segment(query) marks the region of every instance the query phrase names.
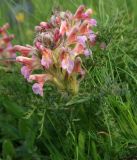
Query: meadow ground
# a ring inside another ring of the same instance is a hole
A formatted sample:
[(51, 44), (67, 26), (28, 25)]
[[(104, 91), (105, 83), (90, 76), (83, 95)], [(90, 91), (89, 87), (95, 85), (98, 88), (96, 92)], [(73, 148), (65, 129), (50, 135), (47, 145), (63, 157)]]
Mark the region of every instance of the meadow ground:
[[(20, 73), (20, 64), (15, 64), (11, 72), (6, 72), (0, 67), (0, 154), (1, 160), (90, 160), (130, 160), (137, 159), (137, 130), (137, 37), (137, 0), (55, 0), (32, 0), (31, 1), (0, 0), (0, 26), (6, 22), (10, 22), (10, 33), (14, 33), (16, 37), (12, 44), (32, 44), (34, 35), (34, 26), (49, 18), (53, 9), (68, 10), (75, 11), (80, 4), (84, 4), (89, 8), (91, 7), (94, 11), (94, 16), (97, 20), (99, 26), (95, 29), (98, 31), (98, 44), (105, 41), (107, 48), (103, 50), (96, 46), (93, 51), (93, 57), (85, 60), (84, 64), (87, 69), (87, 73), (84, 80), (81, 82), (79, 94), (73, 97), (62, 97), (55, 87), (46, 84), (44, 91), (44, 97), (40, 97), (34, 94), (31, 88), (32, 84), (30, 84), (24, 79)], [(18, 23), (14, 20), (18, 15), (20, 18)]]

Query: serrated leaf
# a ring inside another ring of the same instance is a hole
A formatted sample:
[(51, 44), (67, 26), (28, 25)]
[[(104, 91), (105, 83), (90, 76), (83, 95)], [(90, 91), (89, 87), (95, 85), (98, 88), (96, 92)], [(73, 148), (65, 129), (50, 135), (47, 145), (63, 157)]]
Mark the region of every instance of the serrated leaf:
[(83, 102), (89, 101), (90, 97), (84, 97), (86, 98), (77, 97), (79, 98), (75, 98), (69, 101), (66, 105), (66, 106), (70, 106), (71, 105), (85, 103)]

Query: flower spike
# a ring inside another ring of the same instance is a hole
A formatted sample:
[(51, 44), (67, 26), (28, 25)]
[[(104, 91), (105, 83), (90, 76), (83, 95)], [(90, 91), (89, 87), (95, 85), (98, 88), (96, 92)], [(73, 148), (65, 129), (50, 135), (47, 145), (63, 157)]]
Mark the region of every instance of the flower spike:
[(70, 11), (62, 12), (57, 11), (53, 14), (48, 22), (42, 22), (35, 27), (36, 35), (32, 46), (24, 46), (16, 45), (14, 49), (22, 54), (16, 58), (16, 61), (22, 64), (21, 72), (24, 76), (29, 82), (36, 81), (32, 87), (33, 92), (38, 95), (43, 96), (43, 90), (44, 84), (49, 82), (55, 85), (59, 90), (68, 92), (73, 94), (77, 94), (79, 87), (80, 80), (79, 75), (83, 78), (85, 74), (85, 71), (82, 66), (82, 62), (83, 58), (92, 55), (92, 48), (96, 41), (96, 33), (94, 33), (93, 29), (97, 24), (96, 20), (91, 17), (93, 13), (92, 9), (88, 9), (82, 4), (77, 10), (74, 15)]

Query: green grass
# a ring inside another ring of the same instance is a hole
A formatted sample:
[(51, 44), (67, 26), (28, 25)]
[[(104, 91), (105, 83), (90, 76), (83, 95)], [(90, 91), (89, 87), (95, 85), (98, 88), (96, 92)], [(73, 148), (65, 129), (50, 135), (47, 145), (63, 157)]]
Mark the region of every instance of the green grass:
[[(20, 159), (21, 160), (121, 160), (137, 156), (137, 94), (137, 58), (136, 54), (137, 50), (136, 30), (137, 6), (136, 0), (98, 0), (94, 1), (90, 0), (67, 0), (69, 1), (59, 0), (55, 1), (51, 0), (31, 0), (34, 7), (33, 13), (26, 12), (23, 8), (25, 16), (25, 22), (21, 24), (12, 24), (10, 32), (15, 34), (16, 38), (13, 43), (16, 44), (32, 44), (33, 33), (27, 31), (33, 30), (34, 26), (41, 21), (47, 20), (50, 15), (53, 8), (59, 8), (64, 10), (68, 9), (74, 12), (79, 5), (84, 3), (88, 7), (92, 7), (95, 11), (95, 16), (98, 22), (98, 46), (100, 42), (105, 42), (107, 46), (106, 50), (100, 50), (99, 47), (94, 48), (93, 58), (85, 60), (85, 65), (87, 69), (87, 74), (81, 85), (79, 94), (74, 97), (70, 97), (62, 96), (53, 86), (45, 85), (44, 98), (34, 95), (31, 88), (31, 84), (28, 84), (20, 74), (20, 66), (15, 65), (12, 73), (0, 71), (0, 156), (2, 160)], [(14, 9), (15, 0), (5, 1), (0, 8), (0, 26), (9, 20), (8, 12), (13, 14), (13, 18), (16, 13)]]

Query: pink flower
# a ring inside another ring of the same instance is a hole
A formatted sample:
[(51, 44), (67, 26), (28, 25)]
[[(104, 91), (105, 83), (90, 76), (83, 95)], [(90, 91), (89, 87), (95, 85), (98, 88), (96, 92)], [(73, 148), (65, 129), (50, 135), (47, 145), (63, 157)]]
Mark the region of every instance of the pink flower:
[(35, 26), (35, 31), (37, 32), (41, 32), (42, 31), (42, 27), (40, 26)]
[(9, 43), (13, 38), (14, 40), (14, 35), (8, 35), (10, 36), (7, 35), (3, 37), (3, 41), (6, 43)]
[(79, 19), (83, 18), (83, 14), (85, 9), (85, 7), (86, 6), (83, 5), (79, 6), (79, 7), (74, 15), (74, 18)]
[(91, 51), (90, 53), (89, 49), (86, 49), (84, 52), (85, 57), (86, 56), (90, 56), (91, 55)]
[(45, 81), (52, 80), (52, 76), (49, 74), (42, 74), (38, 75), (40, 74), (36, 74), (34, 75), (30, 75), (29, 80), (33, 80), (37, 82), (38, 83), (35, 83), (32, 87), (33, 91), (35, 94), (39, 94), (39, 95), (43, 96), (43, 86), (45, 82)]
[(0, 34), (5, 34), (7, 29), (10, 27), (8, 23), (4, 24), (1, 28), (0, 26)]
[[(77, 93), (79, 84), (79, 80), (77, 75), (81, 75), (84, 76), (85, 72), (81, 65), (82, 63), (82, 59), (86, 56), (92, 55), (91, 47), (95, 44), (96, 40), (96, 34), (92, 30), (93, 26), (96, 26), (97, 24), (96, 20), (91, 17), (93, 12), (92, 9), (86, 9), (84, 5), (81, 5), (77, 10), (74, 15), (70, 11), (62, 12), (56, 11), (47, 22), (42, 22), (37, 26), (35, 28), (36, 34), (33, 45), (31, 47), (27, 46), (26, 47), (22, 46), (15, 46), (16, 51), (21, 52), (22, 56), (19, 56), (15, 59), (19, 62), (23, 64), (22, 71), (21, 71), (25, 78), (31, 81), (33, 80), (37, 82), (33, 85), (33, 91), (37, 94), (43, 96), (43, 87), (46, 81), (50, 81), (53, 84), (57, 86), (60, 90), (64, 90), (68, 91), (72, 93)], [(40, 73), (38, 74), (33, 74), (33, 72)]]
[(87, 37), (85, 36), (77, 36), (77, 41), (84, 46), (86, 46)]
[(15, 56), (16, 57), (15, 51), (12, 45), (11, 41), (13, 40), (14, 36), (13, 34), (9, 35), (7, 31), (8, 27), (9, 29), (9, 24), (7, 23), (1, 27), (0, 28), (0, 58), (4, 59), (6, 60), (1, 61), (0, 64), (4, 65), (4, 67), (11, 67), (11, 65), (14, 61)]
[(31, 59), (33, 58), (30, 58), (22, 56), (18, 56), (17, 58), (16, 56), (16, 61), (21, 63), (25, 65), (29, 65), (27, 66), (32, 67), (33, 60)]
[(54, 33), (54, 41), (57, 42), (58, 42), (59, 38), (60, 40), (61, 35), (59, 29), (56, 29)]
[(62, 36), (66, 33), (68, 29), (67, 22), (66, 21), (62, 21), (61, 24), (60, 29), (60, 33)]
[(26, 47), (19, 45), (15, 45), (14, 48), (14, 50), (20, 52), (22, 55), (23, 56), (27, 57), (31, 51), (33, 49), (30, 47)]
[(81, 64), (81, 59), (80, 58), (76, 58), (74, 66), (73, 72), (80, 73), (82, 75), (86, 74), (84, 73), (86, 72), (82, 69)]
[(49, 81), (47, 80), (52, 80), (52, 75), (48, 74), (33, 74), (35, 75), (30, 75), (29, 78), (29, 80), (33, 80), (39, 83), (44, 84), (44, 82)]
[(90, 8), (86, 10), (85, 15), (86, 13), (89, 17), (93, 14), (93, 10)]
[(43, 96), (43, 85), (38, 83), (34, 83), (36, 84), (33, 84), (32, 89), (34, 93), (39, 95), (42, 96)]
[(90, 19), (89, 22), (90, 25), (93, 26), (97, 26), (97, 21), (94, 19)]
[(88, 37), (91, 43), (94, 43), (96, 41), (96, 37), (98, 37), (92, 32), (91, 32)]
[(52, 63), (52, 55), (50, 50), (46, 49), (42, 52), (42, 56), (41, 63), (47, 70), (49, 68)]
[(42, 22), (41, 21), (40, 26), (43, 27), (41, 28), (46, 30), (52, 28), (52, 25), (46, 22)]
[(67, 53), (62, 53), (61, 57), (62, 55), (61, 60), (61, 65), (64, 70), (67, 70), (68, 74), (71, 74), (73, 70), (74, 66), (74, 62)]
[(78, 29), (75, 25), (74, 28), (72, 28), (68, 34), (68, 41), (70, 44), (76, 42), (77, 39), (77, 35)]
[(89, 19), (93, 12), (92, 9), (88, 9), (85, 13), (82, 14), (81, 18), (85, 19)]
[(0, 48), (0, 52), (3, 52), (4, 49), (1, 47)]
[(83, 44), (77, 43), (74, 49), (74, 52), (76, 52), (76, 56), (78, 54), (83, 54), (84, 50), (85, 50), (85, 46)]
[(21, 73), (24, 77), (25, 78), (28, 80), (31, 73), (31, 69), (29, 67), (25, 66), (24, 65), (21, 69)]
[(87, 34), (89, 31), (89, 23), (86, 19), (80, 26), (79, 31), (81, 34)]

